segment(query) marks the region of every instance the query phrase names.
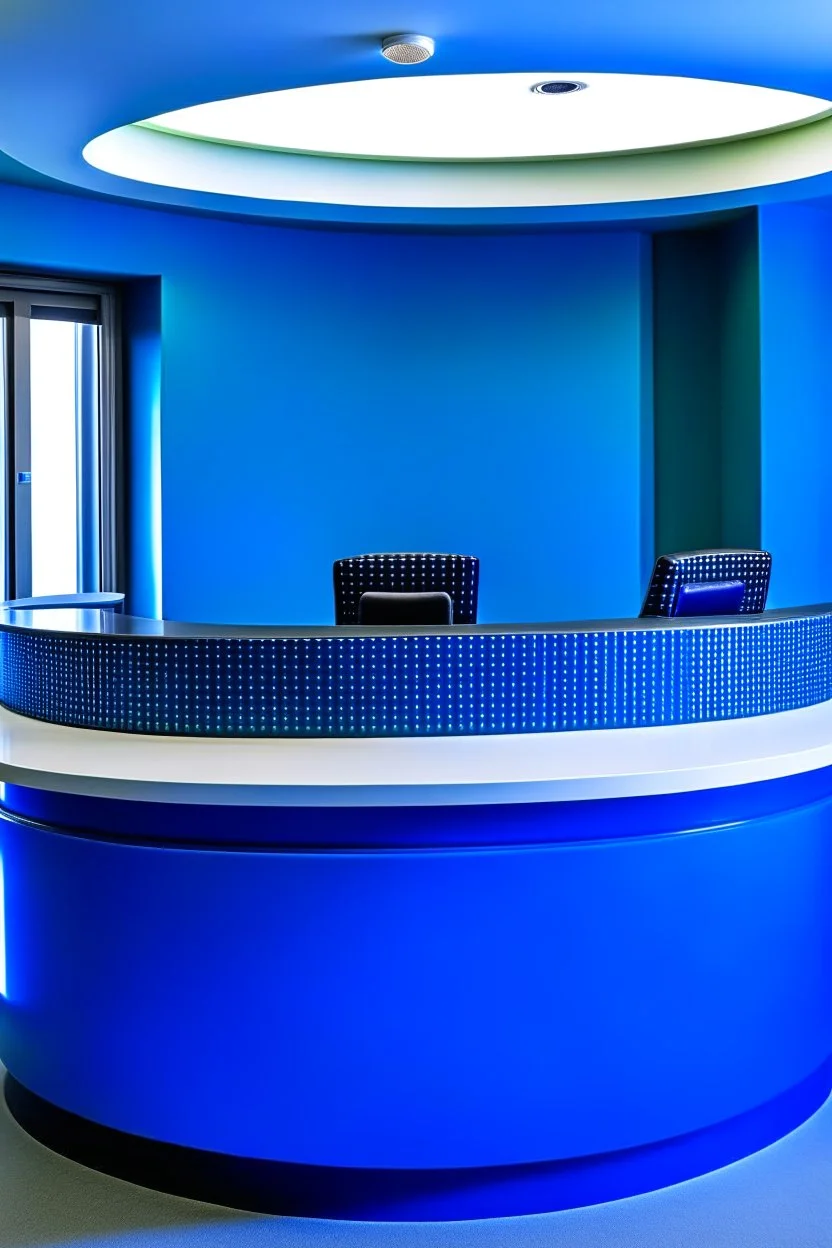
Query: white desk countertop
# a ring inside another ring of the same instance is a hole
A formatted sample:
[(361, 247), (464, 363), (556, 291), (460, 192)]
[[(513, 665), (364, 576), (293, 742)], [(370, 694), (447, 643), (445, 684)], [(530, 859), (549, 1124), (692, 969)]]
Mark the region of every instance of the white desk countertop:
[(186, 737), (129, 734), (52, 725), (0, 709), (0, 781), (53, 791), (135, 800), (237, 805), (337, 806), (449, 805), (583, 800), (704, 790), (783, 777), (832, 765), (832, 700), (807, 708), (745, 719), (664, 727), (487, 736), (314, 739)]

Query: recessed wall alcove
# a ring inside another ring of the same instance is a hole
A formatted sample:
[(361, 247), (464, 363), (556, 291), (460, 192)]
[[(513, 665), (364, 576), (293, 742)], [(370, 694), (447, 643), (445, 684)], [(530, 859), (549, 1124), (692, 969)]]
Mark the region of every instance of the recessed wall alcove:
[(656, 478), (655, 544), (657, 552), (719, 547), (759, 547), (761, 538), (760, 481), (760, 328), (758, 224), (755, 212), (729, 222), (705, 228), (657, 233), (653, 240), (654, 421)]
[(832, 509), (828, 467), (832, 453), (832, 371), (827, 364), (832, 327), (832, 214), (822, 207), (800, 204), (769, 204), (730, 219), (697, 228), (657, 232), (652, 239), (653, 295), (655, 486), (655, 552), (716, 546), (763, 546), (774, 556), (770, 606), (832, 599), (832, 562), (828, 554)]

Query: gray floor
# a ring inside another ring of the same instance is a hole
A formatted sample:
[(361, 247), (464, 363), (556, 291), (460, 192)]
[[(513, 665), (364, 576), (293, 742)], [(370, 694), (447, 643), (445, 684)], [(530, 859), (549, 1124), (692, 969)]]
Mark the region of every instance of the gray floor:
[(148, 1248), (344, 1248), (587, 1248), (804, 1248), (832, 1248), (832, 1098), (816, 1116), (789, 1137), (752, 1158), (705, 1177), (654, 1194), (584, 1210), (496, 1222), (408, 1225), (315, 1222), (244, 1214), (151, 1192), (75, 1165), (34, 1142), (12, 1121), (3, 1101), (0, 1111), (0, 1246)]

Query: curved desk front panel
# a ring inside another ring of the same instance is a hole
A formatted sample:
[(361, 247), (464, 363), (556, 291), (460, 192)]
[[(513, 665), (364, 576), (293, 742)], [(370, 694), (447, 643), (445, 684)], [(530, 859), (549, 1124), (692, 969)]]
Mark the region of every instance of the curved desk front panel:
[[(367, 1219), (480, 1217), (568, 1207), (645, 1191), (726, 1164), (784, 1135), (818, 1108), (832, 1087), (832, 911), (827, 901), (832, 862), (832, 699), (743, 719), (661, 726), (478, 736), (299, 740), (134, 735), (49, 724), (0, 709), (0, 850), (5, 903), (0, 1055), (11, 1074), (6, 1097), (15, 1115), (36, 1137), (86, 1162), (150, 1185), (272, 1212)], [(815, 650), (816, 676), (828, 661)]]
[(645, 620), (576, 625), (424, 627), (419, 629), (346, 628), (269, 630), (171, 624), (84, 612), (10, 612), (0, 619), (0, 702), (14, 710), (55, 723), (152, 734), (311, 737), (538, 733), (679, 724), (754, 716), (811, 705), (832, 697), (832, 608), (701, 621)]

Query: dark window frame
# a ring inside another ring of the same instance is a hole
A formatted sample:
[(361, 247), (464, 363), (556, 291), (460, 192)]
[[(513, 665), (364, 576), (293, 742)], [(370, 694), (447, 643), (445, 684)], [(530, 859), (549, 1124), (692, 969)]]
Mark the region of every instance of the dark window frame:
[(5, 382), (2, 409), (2, 453), (5, 460), (5, 585), (0, 586), (4, 598), (25, 597), (31, 594), (31, 465), (30, 324), (33, 319), (78, 321), (99, 326), (97, 422), (98, 571), (96, 588), (106, 591), (120, 590), (124, 572), (124, 492), (122, 486), (123, 424), (121, 357), (121, 302), (117, 285), (57, 277), (0, 271), (0, 344)]

